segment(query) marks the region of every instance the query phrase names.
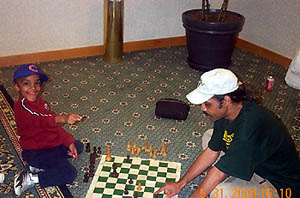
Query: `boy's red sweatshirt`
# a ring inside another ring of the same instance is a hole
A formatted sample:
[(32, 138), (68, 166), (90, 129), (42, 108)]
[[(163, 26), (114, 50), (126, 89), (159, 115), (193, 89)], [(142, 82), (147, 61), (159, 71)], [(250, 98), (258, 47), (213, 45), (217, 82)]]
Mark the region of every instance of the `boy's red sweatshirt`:
[(58, 146), (62, 144), (68, 147), (68, 146), (76, 141), (73, 136), (63, 129), (60, 125), (56, 124), (55, 119), (56, 114), (49, 110), (47, 103), (39, 96), (36, 101), (32, 102), (25, 99), (24, 97), (20, 96), (14, 107), (15, 118), (17, 126), (17, 133), (20, 137), (19, 141), (21, 146), (23, 150), (36, 150), (50, 148)]

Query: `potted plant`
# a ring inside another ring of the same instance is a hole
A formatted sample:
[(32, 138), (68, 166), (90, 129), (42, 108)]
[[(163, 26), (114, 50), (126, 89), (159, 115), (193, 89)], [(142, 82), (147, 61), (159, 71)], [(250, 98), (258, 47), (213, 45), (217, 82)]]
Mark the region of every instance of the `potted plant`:
[(186, 11), (182, 15), (183, 26), (185, 27), (188, 53), (187, 61), (190, 66), (195, 69), (205, 71), (217, 68), (228, 68), (231, 63), (231, 58), (239, 32), (241, 32), (245, 21), (245, 17), (237, 13), (227, 10), (229, 0), (224, 0), (221, 9), (211, 9), (208, 0), (202, 0), (202, 9), (195, 9)]

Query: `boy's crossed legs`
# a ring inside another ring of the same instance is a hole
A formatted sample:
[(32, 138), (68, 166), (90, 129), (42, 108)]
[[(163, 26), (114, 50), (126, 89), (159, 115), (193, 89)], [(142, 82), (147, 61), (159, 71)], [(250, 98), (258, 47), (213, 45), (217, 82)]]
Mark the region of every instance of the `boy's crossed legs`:
[[(23, 150), (22, 155), (23, 159), (29, 164), (27, 165), (43, 170), (39, 172), (34, 174), (28, 171), (24, 171), (19, 174), (15, 178), (15, 192), (18, 197), (22, 192), (23, 192), (34, 185), (34, 183), (39, 183), (42, 188), (50, 186), (70, 184), (74, 181), (77, 175), (77, 171), (70, 162), (68, 159), (72, 157), (67, 154), (69, 150), (67, 146), (62, 145), (57, 147), (47, 149), (39, 150)], [(83, 144), (79, 141), (77, 139), (74, 143), (76, 147), (78, 154), (82, 152), (83, 148)]]

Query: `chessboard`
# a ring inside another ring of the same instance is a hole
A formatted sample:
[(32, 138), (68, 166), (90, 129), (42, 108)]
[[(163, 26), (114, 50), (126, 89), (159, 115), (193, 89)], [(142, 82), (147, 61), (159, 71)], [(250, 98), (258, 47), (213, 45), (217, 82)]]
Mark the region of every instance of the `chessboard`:
[[(163, 161), (152, 159), (145, 159), (133, 157), (129, 159), (125, 157), (113, 156), (111, 161), (106, 161), (106, 155), (102, 155), (101, 160), (96, 171), (88, 191), (86, 198), (131, 198), (135, 197), (150, 198), (156, 197), (163, 198), (165, 194), (161, 193), (155, 196), (153, 193), (163, 186), (167, 182), (174, 182), (180, 180), (181, 164), (176, 162)], [(115, 177), (114, 175), (115, 170), (119, 174)], [(116, 166), (114, 171), (113, 166)]]

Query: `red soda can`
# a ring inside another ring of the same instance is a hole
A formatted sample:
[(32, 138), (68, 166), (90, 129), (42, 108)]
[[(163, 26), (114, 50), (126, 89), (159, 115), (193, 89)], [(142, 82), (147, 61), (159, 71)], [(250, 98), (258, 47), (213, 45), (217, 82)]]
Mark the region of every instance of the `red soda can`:
[(274, 78), (272, 76), (268, 76), (266, 82), (266, 91), (272, 91), (274, 83)]

